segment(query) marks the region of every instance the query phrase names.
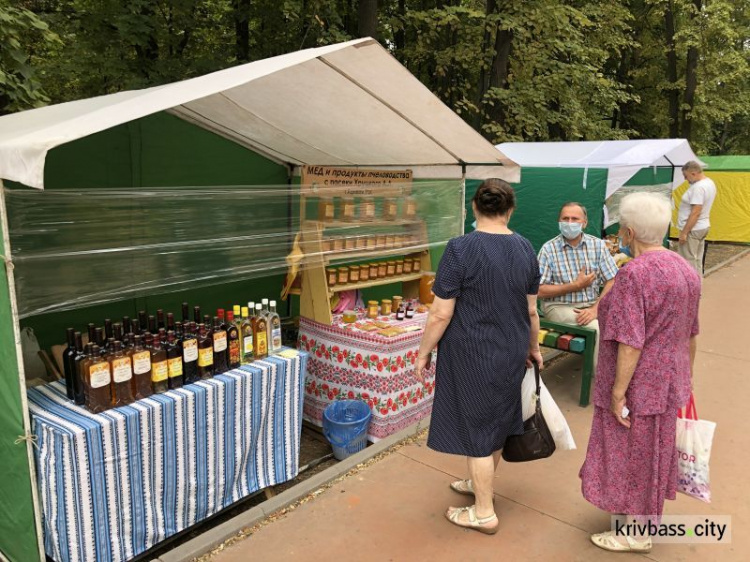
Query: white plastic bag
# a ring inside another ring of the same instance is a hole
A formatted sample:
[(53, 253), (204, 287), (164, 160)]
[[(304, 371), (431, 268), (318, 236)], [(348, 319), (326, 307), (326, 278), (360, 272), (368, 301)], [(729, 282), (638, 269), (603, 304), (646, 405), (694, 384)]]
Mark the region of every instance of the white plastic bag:
[[(576, 446), (570, 429), (564, 416), (544, 384), (540, 379), (540, 397), (543, 416), (552, 435), (558, 450), (575, 450)], [(536, 387), (534, 368), (528, 368), (524, 377), (521, 388), (523, 417), (524, 421), (530, 418), (535, 413)]]
[(684, 418), (680, 415), (677, 420), (676, 444), (678, 455), (678, 491), (710, 504), (711, 498), (709, 476), (709, 462), (716, 422), (698, 419), (695, 407), (694, 397), (691, 395)]

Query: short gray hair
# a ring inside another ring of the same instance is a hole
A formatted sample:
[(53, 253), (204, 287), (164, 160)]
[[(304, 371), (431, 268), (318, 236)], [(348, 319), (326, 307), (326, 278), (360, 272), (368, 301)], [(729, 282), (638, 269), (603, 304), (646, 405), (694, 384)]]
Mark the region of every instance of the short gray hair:
[(703, 166), (699, 162), (695, 161), (687, 161), (682, 167), (682, 172), (703, 172)]
[(641, 192), (627, 195), (621, 201), (619, 210), (621, 227), (631, 228), (634, 232), (635, 239), (646, 244), (661, 245), (666, 234), (672, 215), (671, 205), (669, 200), (664, 194)]

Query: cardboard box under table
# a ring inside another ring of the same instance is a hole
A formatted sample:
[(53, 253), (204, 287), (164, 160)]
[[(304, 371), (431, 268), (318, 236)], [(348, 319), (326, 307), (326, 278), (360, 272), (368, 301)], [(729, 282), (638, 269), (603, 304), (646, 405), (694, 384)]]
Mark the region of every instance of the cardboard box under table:
[[(392, 317), (379, 317), (378, 321), (387, 321), (394, 326), (419, 328), (412, 331), (393, 337), (358, 330), (354, 324), (343, 324), (340, 315), (335, 315), (331, 327), (305, 318), (300, 319), (300, 349), (308, 351), (309, 356), (304, 395), (304, 419), (318, 426), (322, 425), (323, 412), (330, 403), (339, 399), (359, 399), (367, 402), (373, 412), (367, 438), (375, 442), (408, 427), (431, 414), (434, 386), (435, 361), (431, 365), (424, 385), (414, 377), (414, 368), (427, 314), (423, 313), (409, 320), (397, 321)], [(360, 313), (360, 321), (365, 320)]]
[(307, 354), (291, 352), (288, 357), (274, 356), (183, 387), (95, 415), (66, 399), (64, 383), (58, 382), (28, 390), (32, 429), (35, 436), (39, 487), (43, 509), (44, 542), (47, 555), (57, 562), (78, 561), (117, 562), (131, 559), (169, 537), (218, 512), (255, 491), (290, 480), (297, 475), (300, 445), (302, 393)]

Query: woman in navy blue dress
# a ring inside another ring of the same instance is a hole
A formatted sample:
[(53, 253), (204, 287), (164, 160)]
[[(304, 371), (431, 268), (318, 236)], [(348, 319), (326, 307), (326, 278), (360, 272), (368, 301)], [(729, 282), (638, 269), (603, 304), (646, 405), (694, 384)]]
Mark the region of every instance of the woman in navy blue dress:
[(475, 496), (475, 505), (467, 508), (449, 508), (445, 515), (452, 523), (488, 534), (496, 533), (499, 525), (493, 503), (493, 478), (507, 437), (523, 433), (521, 385), (527, 367), (532, 359), (543, 365), (538, 343), (539, 321), (536, 304), (540, 275), (536, 255), (529, 241), (508, 229), (508, 222), (515, 207), (515, 195), (509, 184), (500, 179), (488, 179), (481, 184), (471, 203), (477, 222), (477, 230), (449, 241), (437, 272), (433, 290), (435, 297), (420, 346), (416, 377), (423, 381), (423, 369), (429, 365), (432, 350), (438, 345), (435, 396), (427, 445), (436, 451), (467, 456), (470, 479), (453, 482), (450, 487), (457, 493)]

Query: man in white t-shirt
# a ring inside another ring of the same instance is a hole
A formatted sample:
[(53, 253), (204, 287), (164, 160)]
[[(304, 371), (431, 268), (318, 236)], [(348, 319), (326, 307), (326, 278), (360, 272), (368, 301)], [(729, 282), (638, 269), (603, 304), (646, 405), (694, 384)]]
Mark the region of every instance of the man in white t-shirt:
[(699, 274), (703, 275), (703, 257), (705, 250), (705, 240), (710, 228), (710, 211), (716, 196), (716, 187), (714, 182), (704, 174), (701, 165), (695, 161), (689, 161), (682, 167), (683, 175), (690, 185), (681, 200), (678, 212), (678, 222), (677, 227), (680, 231), (677, 251)]

